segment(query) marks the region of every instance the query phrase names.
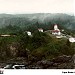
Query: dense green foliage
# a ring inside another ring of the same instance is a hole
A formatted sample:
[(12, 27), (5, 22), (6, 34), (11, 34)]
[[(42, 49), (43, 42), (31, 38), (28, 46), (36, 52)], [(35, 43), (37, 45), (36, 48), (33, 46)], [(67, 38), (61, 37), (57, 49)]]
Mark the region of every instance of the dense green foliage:
[[(7, 60), (8, 58), (19, 57), (24, 57), (28, 59), (26, 60), (32, 60), (33, 57), (36, 58), (36, 62), (37, 60), (46, 59), (52, 59), (53, 57), (57, 57), (57, 56), (65, 54), (66, 55), (73, 55), (75, 52), (75, 43), (70, 43), (67, 39), (61, 38), (63, 39), (58, 39), (54, 38), (46, 33), (42, 33), (42, 32), (35, 31), (32, 35), (33, 36), (28, 36), (27, 33), (23, 33), (15, 36), (7, 37), (0, 37), (0, 59), (3, 60)], [(11, 47), (12, 45), (12, 49)]]

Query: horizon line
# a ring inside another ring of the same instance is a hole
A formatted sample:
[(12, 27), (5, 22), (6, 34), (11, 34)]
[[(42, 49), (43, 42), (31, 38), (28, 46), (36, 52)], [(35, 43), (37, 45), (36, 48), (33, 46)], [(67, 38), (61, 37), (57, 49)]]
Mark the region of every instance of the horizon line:
[(75, 14), (71, 12), (72, 13), (69, 13), (57, 12), (58, 13), (54, 12), (53, 13), (51, 12), (52, 13), (46, 12), (31, 12), (33, 13), (29, 12), (31, 13), (0, 13), (1, 14)]

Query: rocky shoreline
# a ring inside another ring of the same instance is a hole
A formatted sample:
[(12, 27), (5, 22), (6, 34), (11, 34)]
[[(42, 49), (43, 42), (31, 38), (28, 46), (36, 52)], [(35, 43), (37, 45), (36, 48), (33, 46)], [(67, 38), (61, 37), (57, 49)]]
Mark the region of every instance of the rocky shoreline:
[(71, 56), (64, 55), (60, 56), (59, 56), (50, 60), (43, 60), (35, 61), (34, 57), (33, 60), (29, 60), (29, 61), (22, 57), (19, 57), (15, 59), (10, 59), (10, 60), (5, 62), (5, 61), (0, 62), (0, 68), (2, 68), (6, 65), (8, 64), (6, 63), (18, 63), (25, 64), (26, 65), (26, 69), (75, 69), (75, 66), (73, 58)]

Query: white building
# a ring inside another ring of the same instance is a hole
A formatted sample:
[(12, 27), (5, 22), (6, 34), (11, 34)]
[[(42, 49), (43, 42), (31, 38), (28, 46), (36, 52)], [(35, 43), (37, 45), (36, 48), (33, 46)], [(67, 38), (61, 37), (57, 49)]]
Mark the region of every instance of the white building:
[(61, 35), (61, 34), (60, 30), (59, 30), (57, 25), (55, 23), (54, 28), (54, 30), (52, 30), (52, 34), (57, 35)]
[(69, 38), (69, 42), (73, 42), (71, 43), (75, 42), (75, 38), (71, 37)]
[(43, 29), (41, 28), (38, 29), (39, 32), (43, 32)]
[(4, 37), (8, 37), (12, 35), (0, 35), (0, 36)]
[(32, 35), (30, 31), (27, 31), (27, 33), (30, 37)]
[(59, 30), (57, 25), (55, 24), (54, 26), (54, 30)]

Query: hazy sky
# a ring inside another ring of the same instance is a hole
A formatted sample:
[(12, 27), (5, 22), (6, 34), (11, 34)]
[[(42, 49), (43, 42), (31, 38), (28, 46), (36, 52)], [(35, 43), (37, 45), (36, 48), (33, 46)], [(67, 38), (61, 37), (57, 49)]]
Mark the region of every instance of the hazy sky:
[(73, 13), (74, 11), (74, 0), (0, 0), (0, 13), (17, 13), (15, 14), (20, 13)]

